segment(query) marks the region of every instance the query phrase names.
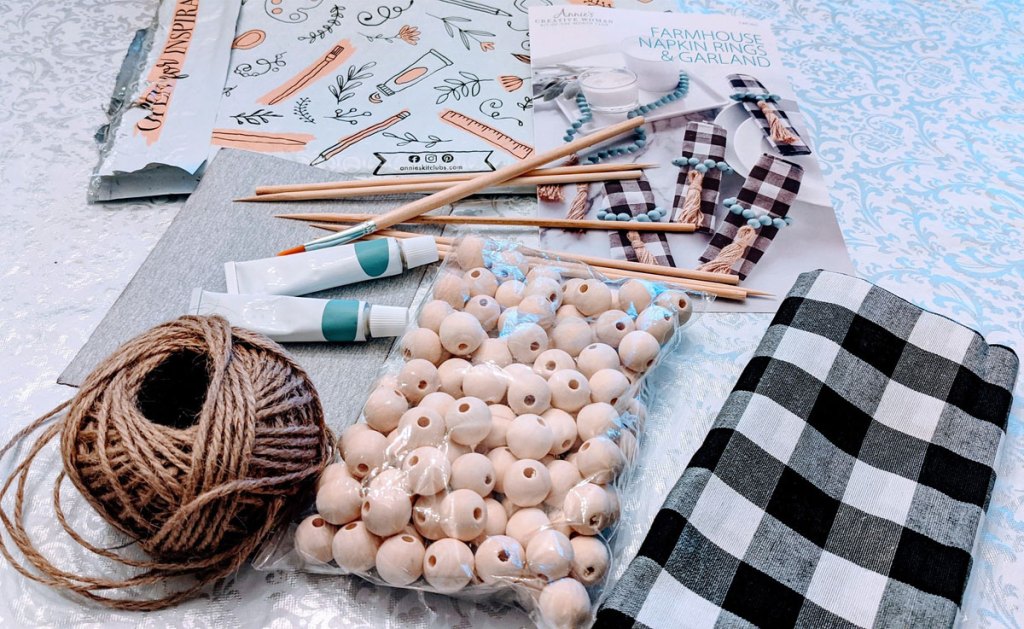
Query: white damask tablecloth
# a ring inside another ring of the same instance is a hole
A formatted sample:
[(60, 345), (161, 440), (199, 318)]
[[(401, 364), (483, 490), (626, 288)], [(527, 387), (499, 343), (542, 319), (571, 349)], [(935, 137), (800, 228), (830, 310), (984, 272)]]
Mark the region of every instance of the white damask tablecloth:
[[(841, 224), (859, 274), (924, 306), (981, 330), (992, 341), (1024, 351), (1024, 135), (1024, 12), (1017, 1), (930, 2), (707, 0), (685, 4), (682, 10), (732, 13), (770, 22), (790, 66), (792, 81), (810, 121)], [(0, 437), (4, 440), (37, 415), (67, 398), (70, 391), (54, 384), (57, 374), (80, 348), (173, 217), (178, 204), (164, 201), (97, 206), (85, 204), (85, 190), (97, 153), (90, 136), (100, 124), (117, 68), (134, 31), (150, 22), (156, 0), (2, 0), (4, 24), (0, 47), (0, 186), (4, 245), (0, 250), (0, 396), (4, 411)], [(166, 611), (139, 616), (86, 607), (26, 581), (0, 562), (0, 626), (43, 624), (238, 626), (523, 625), (526, 616), (439, 597), (376, 588), (355, 579), (247, 571), (212, 595)], [(648, 522), (699, 441), (770, 319), (757, 315), (706, 315), (693, 331), (687, 350), (670, 360), (657, 376), (671, 390), (653, 408), (647, 458), (635, 482), (644, 484), (623, 506), (631, 519)], [(963, 625), (1020, 627), (1024, 619), (1024, 385), (1019, 384), (994, 491), (962, 610)], [(42, 521), (33, 529), (39, 536), (53, 523)], [(636, 548), (640, 534), (633, 530), (627, 543)]]

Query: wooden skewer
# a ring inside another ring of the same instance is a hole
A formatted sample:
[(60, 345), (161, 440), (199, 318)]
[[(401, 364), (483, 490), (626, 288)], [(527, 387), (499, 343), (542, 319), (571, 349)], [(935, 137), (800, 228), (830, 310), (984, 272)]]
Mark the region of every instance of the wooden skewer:
[[(625, 230), (667, 233), (692, 233), (696, 227), (692, 224), (663, 222), (648, 222), (630, 221), (626, 222), (595, 220), (579, 220), (486, 216), (465, 216), (457, 215), (445, 216), (423, 215), (407, 220), (406, 224), (475, 225), (498, 225), (507, 226), (616, 231)], [(354, 223), (373, 219), (375, 214), (325, 214), (307, 213), (305, 214), (287, 214), (277, 215), (278, 218), (323, 223)]]
[[(307, 200), (329, 200), (374, 195), (437, 192), (446, 190), (461, 182), (407, 182), (389, 186), (374, 186), (351, 188), (302, 191), (265, 194), (235, 199), (236, 202), (306, 201)], [(522, 186), (530, 186), (616, 180), (638, 179), (643, 175), (641, 170), (626, 170), (624, 171), (554, 175), (529, 176), (510, 179), (501, 183), (499, 187)]]
[[(324, 190), (388, 186), (416, 182), (420, 183), (455, 182), (466, 181), (478, 175), (478, 173), (454, 173), (452, 174), (422, 175), (413, 174), (402, 176), (347, 180), (330, 182), (285, 184), (259, 186), (254, 190), (257, 195), (316, 190)], [(525, 174), (532, 176), (624, 171), (629, 170), (644, 170), (659, 167), (652, 163), (633, 164), (600, 163), (546, 168), (531, 171)]]
[(587, 149), (591, 146), (628, 132), (644, 124), (644, 117), (638, 116), (607, 127), (539, 154), (534, 155), (496, 170), (459, 183), (430, 195), (403, 205), (370, 221), (354, 225), (331, 236), (282, 251), (280, 256), (325, 247), (343, 244), (452, 203), (483, 189), (497, 185), (571, 154)]

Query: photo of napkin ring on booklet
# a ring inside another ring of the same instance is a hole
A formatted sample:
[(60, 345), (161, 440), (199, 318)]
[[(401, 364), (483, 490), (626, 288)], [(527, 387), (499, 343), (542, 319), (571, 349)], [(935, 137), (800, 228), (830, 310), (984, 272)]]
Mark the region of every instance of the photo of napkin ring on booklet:
[(811, 154), (811, 149), (800, 137), (789, 118), (785, 110), (780, 107), (781, 96), (772, 93), (753, 76), (741, 74), (733, 74), (728, 77), (732, 86), (736, 91), (731, 97), (734, 101), (742, 102), (750, 115), (758, 122), (772, 147), (783, 156), (791, 156)]
[(764, 153), (751, 171), (737, 197), (726, 199), (722, 202), (729, 211), (701, 257), (699, 270), (736, 274), (742, 279), (746, 278), (772, 242), (779, 229), (786, 227), (793, 220), (786, 216), (799, 191), (804, 168), (796, 164)]
[(727, 133), (723, 127), (709, 122), (690, 121), (684, 129), (681, 156), (672, 163), (680, 167), (673, 204), (673, 221), (697, 225), (697, 231), (711, 233), (714, 229), (714, 213), (718, 200), (722, 173), (733, 172), (725, 161), (725, 152)]
[[(622, 216), (635, 217), (656, 211), (655, 201), (650, 183), (644, 175), (635, 180), (619, 180), (603, 182), (601, 191), (597, 202), (604, 212), (618, 216), (623, 220)], [(616, 231), (609, 234), (611, 258), (648, 264), (675, 267), (665, 234), (656, 232)]]

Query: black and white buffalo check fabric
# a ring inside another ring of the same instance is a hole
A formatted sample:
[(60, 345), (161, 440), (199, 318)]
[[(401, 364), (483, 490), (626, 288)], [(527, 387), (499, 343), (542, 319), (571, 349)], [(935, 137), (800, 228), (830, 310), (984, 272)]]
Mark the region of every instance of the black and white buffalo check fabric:
[[(804, 169), (796, 164), (768, 154), (763, 154), (751, 170), (736, 198), (743, 208), (755, 208), (764, 210), (773, 218), (786, 216), (799, 191)], [(744, 280), (769, 247), (779, 230), (773, 226), (759, 227), (757, 238), (734, 265), (732, 271)], [(720, 250), (733, 242), (739, 229), (745, 225), (747, 220), (740, 215), (727, 212), (717, 231), (712, 237), (700, 260), (705, 263), (716, 258)]]
[[(702, 161), (710, 158), (717, 162), (724, 161), (727, 136), (726, 130), (721, 126), (708, 122), (690, 121), (684, 128), (681, 157), (686, 158), (694, 157)], [(722, 172), (716, 168), (708, 171), (702, 178), (701, 207), (702, 219), (697, 231), (711, 232), (714, 228), (714, 212), (717, 205)], [(677, 220), (685, 199), (688, 186), (688, 176), (693, 167), (688, 165), (681, 168), (677, 179), (676, 192), (673, 202), (673, 220)]]
[(953, 624), (971, 565), (971, 551), (995, 481), (995, 459), (1006, 424), (1019, 362), (1010, 349), (987, 344), (979, 334), (950, 320), (925, 311), (863, 280), (818, 270), (799, 276), (705, 439), (659, 512), (638, 554), (598, 612), (598, 627), (738, 627), (755, 626), (848, 627), (948, 627)]
[[(748, 112), (760, 125), (767, 139), (774, 149), (784, 156), (806, 155), (813, 153), (793, 125), (785, 110), (779, 107), (779, 103), (768, 103), (768, 105), (784, 123), (791, 133), (797, 138), (796, 142), (788, 144), (778, 143), (771, 139), (770, 126), (764, 114), (754, 101), (743, 101), (744, 106)], [(749, 75), (741, 74), (733, 74), (728, 76), (731, 86), (738, 92), (771, 93), (757, 79)]]
[[(626, 213), (632, 216), (654, 210), (656, 206), (650, 183), (644, 175), (635, 180), (625, 180), (607, 181), (602, 184), (603, 204), (605, 211), (617, 214)], [(668, 266), (675, 266), (665, 234), (656, 232), (637, 232), (646, 249), (657, 259), (659, 265)], [(625, 231), (609, 232), (611, 258), (637, 262), (637, 257)]]

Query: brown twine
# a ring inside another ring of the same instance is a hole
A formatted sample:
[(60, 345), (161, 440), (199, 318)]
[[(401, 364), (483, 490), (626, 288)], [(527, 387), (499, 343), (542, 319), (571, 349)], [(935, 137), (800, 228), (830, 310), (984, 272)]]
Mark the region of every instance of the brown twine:
[(679, 215), (676, 220), (680, 223), (687, 224), (693, 224), (699, 227), (703, 222), (703, 214), (701, 210), (701, 200), (703, 179), (704, 175), (699, 171), (695, 169), (691, 169), (687, 176), (687, 188), (682, 206)]
[(628, 231), (626, 235), (629, 242), (633, 249), (639, 263), (651, 265), (658, 265), (660, 264), (656, 257), (647, 249), (646, 245), (641, 238), (639, 233), (635, 231)]
[(778, 143), (789, 144), (796, 142), (798, 138), (790, 132), (789, 128), (764, 99), (755, 102), (764, 115), (769, 125), (771, 139)]
[(567, 212), (566, 218), (569, 220), (581, 220), (585, 218), (589, 210), (589, 183), (579, 181), (576, 185), (576, 193)]
[(757, 231), (749, 225), (745, 225), (738, 230), (733, 242), (720, 250), (716, 258), (700, 266), (697, 270), (719, 273), (732, 273), (732, 267), (735, 262), (742, 258), (748, 247), (753, 244), (757, 237)]
[[(11, 545), (0, 534), (0, 552), (17, 571), (33, 581), (78, 594), (113, 609), (140, 611), (161, 609), (196, 595), (205, 585), (234, 573), (301, 505), (300, 498), (333, 455), (333, 443), (315, 388), (304, 371), (276, 344), (260, 334), (233, 327), (220, 317), (186, 316), (155, 327), (125, 344), (92, 371), (76, 395), (20, 431), (0, 451), (0, 458), (40, 428), (46, 427), (0, 487), (0, 516)], [(119, 579), (66, 572), (42, 554), (30, 538), (24, 522), (29, 470), (42, 449), (59, 434), (63, 468), (54, 481), (52, 500), (57, 521), (73, 540), (93, 554), (139, 570), (135, 575)], [(107, 522), (130, 538), (150, 558), (137, 560), (93, 545), (72, 528), (61, 505), (61, 487), (65, 475)], [(158, 598), (144, 598), (124, 589), (159, 584), (174, 591)], [(191, 585), (169, 588), (168, 580), (189, 577)], [(1, 503), (13, 487), (13, 516)], [(12, 546), (21, 552), (21, 561), (13, 557)], [(107, 596), (111, 591), (120, 591), (120, 597)]]
[[(537, 186), (537, 193), (539, 200), (550, 202), (562, 202), (564, 199), (563, 184), (544, 184)], [(574, 153), (567, 157), (562, 166), (572, 166), (578, 164), (579, 159), (578, 155)]]

